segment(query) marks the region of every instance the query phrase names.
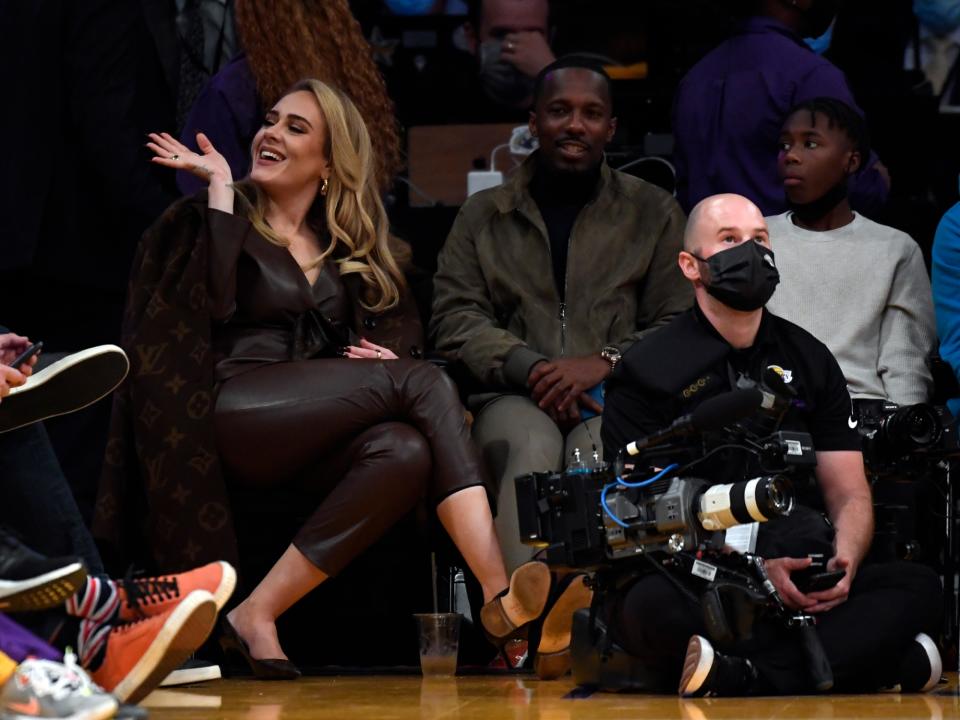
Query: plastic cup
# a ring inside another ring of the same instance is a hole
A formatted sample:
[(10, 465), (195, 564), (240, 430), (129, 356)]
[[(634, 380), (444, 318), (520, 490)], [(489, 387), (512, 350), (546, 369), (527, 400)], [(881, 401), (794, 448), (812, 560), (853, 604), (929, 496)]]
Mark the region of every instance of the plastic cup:
[(419, 649), (422, 675), (432, 677), (452, 676), (456, 675), (461, 615), (457, 613), (423, 613), (415, 615), (419, 630)]

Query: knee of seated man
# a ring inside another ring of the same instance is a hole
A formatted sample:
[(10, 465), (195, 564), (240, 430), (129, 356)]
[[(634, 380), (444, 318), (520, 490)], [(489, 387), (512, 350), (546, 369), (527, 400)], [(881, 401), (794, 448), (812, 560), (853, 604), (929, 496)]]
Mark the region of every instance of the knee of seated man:
[(943, 593), (943, 588), (939, 577), (934, 570), (927, 566), (919, 563), (908, 562), (896, 563), (898, 575), (906, 586), (913, 590), (921, 601), (926, 605), (930, 614), (938, 614), (942, 611)]

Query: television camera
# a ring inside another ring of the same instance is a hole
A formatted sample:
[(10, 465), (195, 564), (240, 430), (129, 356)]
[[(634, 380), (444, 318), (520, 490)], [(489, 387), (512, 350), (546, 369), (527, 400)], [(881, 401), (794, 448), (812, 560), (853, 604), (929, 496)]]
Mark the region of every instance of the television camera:
[[(712, 639), (721, 644), (748, 640), (756, 613), (766, 611), (799, 631), (814, 688), (821, 692), (833, 686), (833, 676), (808, 614), (788, 610), (765, 572), (763, 560), (749, 551), (729, 552), (726, 530), (787, 515), (794, 506), (793, 474), (807, 474), (816, 463), (811, 437), (807, 433), (775, 431), (766, 435), (756, 435), (747, 419), (764, 411), (783, 417), (782, 399), (762, 386), (740, 388), (704, 401), (693, 412), (648, 437), (630, 443), (612, 465), (595, 460), (590, 468), (578, 458), (564, 473), (528, 473), (515, 479), (521, 541), (544, 550), (544, 558), (549, 565), (594, 570), (593, 585), (599, 596), (618, 587), (625, 576), (646, 571), (666, 573), (700, 604)], [(713, 484), (697, 476), (693, 469), (719, 450), (739, 449), (756, 457), (764, 474), (733, 483)], [(711, 434), (716, 442), (704, 443), (704, 452), (683, 465), (671, 462), (648, 478), (638, 479), (639, 472), (627, 473), (626, 456), (677, 456), (677, 447), (667, 444), (681, 437)], [(591, 644), (592, 632), (573, 640), (574, 645)]]
[[(707, 457), (699, 457), (681, 468), (672, 463), (648, 479), (636, 481), (624, 473), (624, 457), (611, 465), (594, 461), (593, 468), (576, 463), (562, 473), (529, 473), (515, 479), (521, 541), (545, 549), (545, 559), (551, 565), (596, 569), (609, 566), (613, 562), (659, 552), (670, 554), (695, 550), (706, 543), (722, 548), (725, 529), (788, 514), (795, 499), (789, 475), (797, 468), (811, 468), (816, 462), (810, 437), (805, 433), (780, 431), (763, 438), (751, 437), (740, 429), (728, 429), (722, 448), (740, 447), (763, 458), (763, 468), (773, 468), (770, 473), (738, 482), (712, 485), (703, 479), (686, 473)], [(724, 429), (760, 409), (765, 398), (758, 389), (740, 389), (706, 400), (690, 415), (678, 419), (670, 427), (626, 446), (626, 455), (646, 454), (674, 438)]]

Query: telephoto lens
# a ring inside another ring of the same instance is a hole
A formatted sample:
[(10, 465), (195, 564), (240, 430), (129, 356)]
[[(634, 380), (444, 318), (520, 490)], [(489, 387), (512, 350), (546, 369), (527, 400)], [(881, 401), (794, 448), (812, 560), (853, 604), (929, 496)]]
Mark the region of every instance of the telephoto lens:
[(772, 518), (789, 514), (794, 504), (794, 494), (792, 485), (787, 477), (782, 475), (773, 475), (760, 477), (736, 483), (716, 485), (707, 488), (699, 498), (697, 511), (698, 519), (705, 530), (714, 531), (752, 522), (764, 522)]

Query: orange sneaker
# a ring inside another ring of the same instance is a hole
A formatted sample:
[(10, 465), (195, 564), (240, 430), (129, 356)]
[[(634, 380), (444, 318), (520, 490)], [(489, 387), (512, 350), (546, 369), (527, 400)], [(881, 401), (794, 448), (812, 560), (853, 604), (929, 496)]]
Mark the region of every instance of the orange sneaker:
[(214, 626), (217, 615), (217, 606), (211, 593), (204, 590), (195, 590), (181, 599), (179, 603), (162, 614), (147, 616), (135, 622), (115, 626), (110, 632), (102, 665), (90, 675), (96, 683), (116, 696), (121, 702), (137, 703), (161, 682), (170, 672), (178, 667), (206, 640)]
[(206, 590), (212, 594), (218, 611), (222, 609), (234, 591), (236, 584), (236, 572), (228, 562), (218, 561), (183, 573), (154, 577), (116, 581), (120, 604), (118, 621), (124, 623), (132, 622), (142, 618), (162, 614), (173, 608), (185, 597), (195, 590)]

